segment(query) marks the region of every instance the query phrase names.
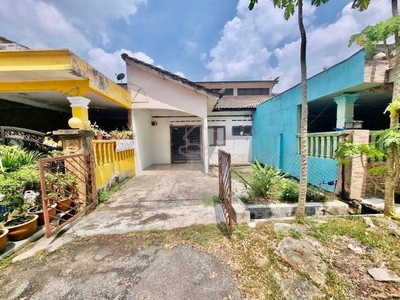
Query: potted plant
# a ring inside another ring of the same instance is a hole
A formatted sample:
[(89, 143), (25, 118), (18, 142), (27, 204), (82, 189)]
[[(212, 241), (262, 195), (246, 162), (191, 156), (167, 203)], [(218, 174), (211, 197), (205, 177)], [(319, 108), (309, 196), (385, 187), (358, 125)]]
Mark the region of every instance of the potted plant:
[(6, 217), (5, 221), (4, 226), (8, 231), (8, 239), (12, 241), (18, 241), (30, 237), (36, 231), (37, 227), (37, 221), (38, 217), (37, 215), (33, 215), (26, 213), (19, 214), (15, 213), (7, 214), (6, 213)]
[(56, 174), (46, 174), (46, 181), (51, 182), (48, 188), (49, 208), (52, 203), (56, 203), (56, 207), (57, 211), (63, 212), (68, 210), (74, 206), (74, 202), (76, 202), (78, 197), (78, 190), (76, 178), (73, 174), (66, 174), (60, 172)]
[(3, 226), (0, 223), (0, 254), (3, 251), (8, 241), (8, 229), (7, 229)]
[(104, 135), (105, 135), (106, 132), (99, 127), (96, 123), (95, 121), (95, 123), (90, 125), (91, 130), (94, 132), (95, 139), (100, 140), (102, 140)]
[[(34, 214), (38, 216), (38, 225), (44, 225), (44, 213), (42, 200), (41, 195), (37, 196), (35, 200), (35, 204), (28, 209), (28, 213), (30, 214)], [(56, 209), (57, 203), (54, 203), (50, 200), (48, 204), (48, 213), (50, 221), (55, 217), (57, 212)]]
[(132, 130), (128, 125), (127, 128), (122, 130), (120, 130), (116, 129), (110, 132), (111, 138), (116, 139), (134, 139), (134, 135)]

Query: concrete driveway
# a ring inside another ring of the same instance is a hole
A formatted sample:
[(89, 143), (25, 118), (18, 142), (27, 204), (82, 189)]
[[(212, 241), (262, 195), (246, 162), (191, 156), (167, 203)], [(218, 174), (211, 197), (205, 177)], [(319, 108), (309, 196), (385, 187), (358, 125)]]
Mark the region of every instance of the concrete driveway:
[(78, 236), (88, 236), (98, 234), (114, 234), (141, 230), (164, 229), (170, 229), (198, 224), (210, 224), (223, 221), (220, 206), (205, 205), (206, 200), (218, 195), (218, 178), (203, 173), (197, 170), (168, 169), (164, 170), (160, 167), (155, 166), (128, 181), (121, 190), (114, 194), (108, 203), (101, 206), (81, 220), (73, 229)]
[(155, 165), (136, 176), (124, 184), (122, 189), (115, 193), (107, 203), (99, 205), (94, 211), (79, 219), (61, 236), (41, 240), (29, 251), (19, 255), (13, 260), (19, 260), (29, 257), (39, 250), (53, 251), (76, 237), (127, 233), (135, 231), (150, 230), (166, 230), (185, 227), (197, 224), (216, 224), (225, 221), (220, 205), (206, 205), (206, 200), (218, 195), (218, 178), (212, 175), (204, 174), (196, 164), (188, 165)]
[[(47, 239), (43, 238), (30, 248), (15, 257), (12, 264), (1, 271), (0, 278), (0, 299), (164, 299), (168, 300), (183, 299), (241, 299), (242, 295), (236, 285), (232, 271), (218, 259), (187, 244), (167, 249), (153, 240), (153, 245), (147, 248), (148, 240), (139, 236), (132, 240), (126, 233), (139, 230), (169, 229), (199, 224), (210, 224), (222, 221), (222, 214), (219, 206), (206, 206), (204, 201), (218, 194), (218, 179), (196, 170), (165, 170), (155, 167), (131, 179), (105, 204), (101, 205), (88, 215), (81, 218), (61, 235)], [(42, 254), (38, 250), (46, 250), (52, 253), (40, 258)], [(62, 245), (61, 251), (53, 252)], [(81, 236), (87, 237), (75, 239)]]

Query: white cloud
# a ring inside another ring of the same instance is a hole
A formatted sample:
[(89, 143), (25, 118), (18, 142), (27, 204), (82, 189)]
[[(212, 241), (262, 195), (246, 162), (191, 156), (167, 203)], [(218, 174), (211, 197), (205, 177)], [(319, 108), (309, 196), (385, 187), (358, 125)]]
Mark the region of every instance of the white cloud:
[(26, 0), (22, 1), (8, 0), (2, 0), (0, 7), (0, 28), (2, 28), (1, 35), (34, 49), (41, 48), (69, 48), (78, 53), (84, 53), (94, 46), (92, 45), (101, 43), (103, 46), (110, 45), (110, 36), (117, 34), (111, 30), (111, 26), (112, 22), (122, 19), (129, 23), (129, 18), (136, 13), (139, 5), (146, 2), (146, 0), (88, 0), (84, 1), (78, 0)]
[(101, 40), (102, 45), (106, 46), (110, 43), (110, 39), (108, 35), (106, 35), (108, 34), (104, 32), (100, 32)]
[(178, 71), (173, 74), (175, 74), (183, 78), (186, 78), (183, 72), (179, 71)]
[(112, 53), (109, 53), (100, 48), (92, 48), (88, 53), (89, 59), (88, 63), (98, 70), (111, 79), (115, 81), (116, 79), (115, 74), (126, 73), (126, 68), (125, 63), (122, 59), (120, 54), (125, 53), (132, 57), (133, 57), (150, 64), (153, 64), (154, 60), (143, 52), (132, 52), (125, 49), (121, 49), (116, 51)]
[[(268, 79), (280, 76), (280, 82), (275, 91), (282, 91), (298, 83), (300, 79), (299, 62), (299, 50), (300, 42), (297, 25), (297, 20), (295, 16), (288, 21), (284, 20), (281, 10), (274, 8), (271, 1), (261, 1), (250, 13), (247, 8), (248, 0), (239, 0), (237, 16), (225, 24), (222, 36), (217, 45), (206, 55), (202, 55), (201, 59), (210, 73), (203, 79), (208, 80)], [(348, 49), (347, 45), (351, 34), (356, 33), (369, 24), (375, 23), (390, 16), (390, 6), (386, 0), (377, 0), (372, 2), (368, 10), (361, 13), (351, 9), (350, 4), (343, 9), (341, 14), (334, 23), (315, 27), (311, 25), (316, 8), (307, 5), (304, 9), (304, 20), (307, 26), (307, 40), (308, 76), (311, 76), (343, 60), (360, 48), (355, 46)], [(272, 65), (270, 58), (275, 58)]]
[(192, 53), (197, 49), (198, 45), (197, 43), (192, 41), (188, 41), (187, 43), (186, 41), (185, 47), (185, 51), (189, 53)]
[(78, 0), (42, 0), (57, 8), (73, 23), (80, 27), (91, 29), (95, 26), (98, 28), (103, 28), (110, 22), (115, 20), (124, 19), (129, 23), (129, 17), (133, 16), (137, 11), (139, 5), (146, 2), (146, 0), (84, 0), (86, 1)]
[(90, 48), (91, 44), (82, 33), (69, 23), (59, 11), (51, 5), (42, 1), (32, 0), (19, 1), (7, 0), (2, 0), (0, 7), (0, 28), (2, 28), (2, 35), (28, 47), (33, 48), (71, 48), (71, 44), (79, 52)]

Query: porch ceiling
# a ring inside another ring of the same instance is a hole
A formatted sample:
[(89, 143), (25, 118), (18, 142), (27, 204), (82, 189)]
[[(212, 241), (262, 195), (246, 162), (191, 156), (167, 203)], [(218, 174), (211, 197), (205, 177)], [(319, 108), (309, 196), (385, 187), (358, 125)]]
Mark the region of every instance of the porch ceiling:
[[(391, 100), (392, 96), (391, 92), (383, 90), (379, 88), (369, 88), (371, 89), (357, 90), (359, 96), (354, 105), (354, 120), (363, 120), (363, 129), (378, 130), (387, 128), (389, 119), (387, 113), (385, 116), (383, 113), (388, 104)], [(338, 94), (323, 97), (309, 102), (309, 128), (310, 132), (315, 132), (332, 131), (336, 123), (337, 106), (334, 101), (333, 97), (340, 95)]]
[(359, 96), (355, 103), (355, 106), (367, 105), (372, 107), (380, 103), (385, 103), (391, 101), (392, 93), (390, 89), (391, 85), (374, 84), (368, 83), (370, 84), (364, 84), (329, 95), (310, 101), (309, 104), (312, 108), (317, 110), (326, 107), (329, 103), (333, 103), (335, 97), (341, 95), (345, 93), (358, 93)]
[(0, 99), (17, 102), (39, 107), (61, 111), (66, 110), (70, 111), (68, 97), (71, 96), (82, 96), (91, 100), (88, 108), (114, 108), (121, 107), (131, 109), (131, 98), (130, 93), (92, 67), (67, 49), (61, 49), (59, 50), (33, 50), (11, 51), (0, 51)]

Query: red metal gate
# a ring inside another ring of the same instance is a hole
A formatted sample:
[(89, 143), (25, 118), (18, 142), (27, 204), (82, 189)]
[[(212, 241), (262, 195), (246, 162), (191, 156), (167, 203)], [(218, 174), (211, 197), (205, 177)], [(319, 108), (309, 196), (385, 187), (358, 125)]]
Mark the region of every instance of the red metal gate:
[(233, 218), (232, 201), (231, 178), (231, 155), (225, 151), (219, 150), (218, 153), (219, 177), (219, 198), (220, 202), (224, 215), (229, 235), (232, 235), (233, 225)]
[(40, 159), (39, 163), (41, 191), (43, 210), (43, 221), (47, 238), (59, 231), (65, 226), (72, 222), (97, 203), (97, 194), (94, 175), (94, 165), (90, 152), (83, 154), (78, 154), (49, 158)]

